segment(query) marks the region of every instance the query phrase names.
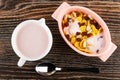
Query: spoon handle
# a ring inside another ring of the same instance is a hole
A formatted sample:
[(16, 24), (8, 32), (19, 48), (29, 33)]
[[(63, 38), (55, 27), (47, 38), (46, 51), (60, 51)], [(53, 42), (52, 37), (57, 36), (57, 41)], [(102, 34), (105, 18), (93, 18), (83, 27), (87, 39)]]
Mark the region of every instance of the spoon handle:
[(87, 72), (95, 73), (99, 73), (99, 68), (84, 68), (72, 67), (64, 67), (64, 69), (63, 67), (61, 71), (66, 72), (82, 72), (89, 73)]

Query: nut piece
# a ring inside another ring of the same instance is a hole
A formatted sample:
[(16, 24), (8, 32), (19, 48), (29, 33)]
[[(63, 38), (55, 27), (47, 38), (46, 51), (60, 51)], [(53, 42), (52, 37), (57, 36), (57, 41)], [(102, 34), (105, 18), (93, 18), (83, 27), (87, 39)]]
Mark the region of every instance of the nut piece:
[(87, 44), (86, 39), (83, 43), (83, 47), (86, 48), (87, 46)]
[(92, 31), (91, 27), (88, 25), (87, 26), (86, 31), (87, 29), (87, 34), (91, 33)]

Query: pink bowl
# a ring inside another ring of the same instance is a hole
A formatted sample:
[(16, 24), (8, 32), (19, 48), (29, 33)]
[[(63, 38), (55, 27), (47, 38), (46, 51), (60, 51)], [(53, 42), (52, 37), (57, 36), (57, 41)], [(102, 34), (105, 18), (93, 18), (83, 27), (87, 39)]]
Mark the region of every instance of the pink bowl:
[[(56, 9), (56, 10), (52, 15), (52, 17), (58, 21), (58, 24), (60, 33), (62, 36), (65, 42), (74, 50), (80, 54), (87, 56), (95, 57), (95, 56), (100, 58), (101, 60), (105, 62), (111, 55), (115, 50), (117, 47), (116, 45), (111, 42), (111, 38), (109, 30), (106, 24), (100, 16), (93, 11), (85, 7), (77, 6), (70, 6), (68, 3), (64, 2)], [(99, 54), (89, 54), (81, 51), (76, 48), (68, 41), (63, 32), (61, 22), (63, 18), (63, 16), (67, 13), (71, 12), (72, 11), (80, 11), (86, 14), (90, 15), (102, 26), (104, 33), (105, 45), (102, 50), (101, 50)]]

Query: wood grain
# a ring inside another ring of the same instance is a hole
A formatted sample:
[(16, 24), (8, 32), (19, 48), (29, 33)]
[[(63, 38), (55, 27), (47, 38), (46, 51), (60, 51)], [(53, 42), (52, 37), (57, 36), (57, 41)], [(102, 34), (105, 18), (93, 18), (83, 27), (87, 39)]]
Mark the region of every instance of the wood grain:
[[(94, 1), (96, 0), (90, 1), (87, 0), (83, 1), (77, 1), (79, 0), (71, 1), (73, 0), (69, 1), (65, 0), (71, 5), (74, 5), (83, 6), (87, 7), (91, 9), (101, 16), (104, 19), (108, 26), (111, 33), (112, 40), (118, 47), (117, 49), (109, 59), (105, 62), (103, 62), (97, 58), (93, 58), (80, 55), (74, 51), (70, 48), (68, 46), (63, 40), (59, 32), (58, 28), (57, 23), (51, 16), (51, 15), (55, 10), (63, 1), (61, 0), (57, 1), (57, 0), (10, 0), (0, 0), (0, 80), (3, 79), (30, 79), (35, 80), (33, 79), (44, 80), (120, 80), (120, 30), (120, 4), (119, 0), (113, 0), (115, 1), (110, 0), (104, 1)], [(11, 46), (11, 35), (16, 26), (21, 22), (25, 20), (33, 19), (38, 20), (43, 17), (46, 18), (46, 22), (52, 32), (54, 41), (53, 46), (49, 54), (44, 58), (40, 60), (32, 62), (26, 62), (26, 64), (21, 68), (17, 67), (17, 61), (20, 59), (15, 54)], [(52, 76), (48, 77), (44, 77), (40, 75), (37, 74), (34, 69), (35, 65), (42, 62), (49, 62), (47, 61), (54, 63), (56, 66), (61, 67), (96, 67), (100, 69), (100, 73), (98, 74), (89, 73), (73, 72), (58, 72), (56, 73)]]

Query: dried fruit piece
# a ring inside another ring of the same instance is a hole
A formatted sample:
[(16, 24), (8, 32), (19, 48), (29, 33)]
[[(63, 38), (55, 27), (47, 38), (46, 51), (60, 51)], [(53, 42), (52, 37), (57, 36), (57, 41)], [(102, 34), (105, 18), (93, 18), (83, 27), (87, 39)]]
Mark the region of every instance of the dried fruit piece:
[(75, 21), (81, 22), (82, 20), (82, 16), (81, 18), (80, 16), (76, 18)]
[(100, 52), (98, 51), (100, 50), (96, 50), (96, 53)]
[(84, 26), (86, 24), (84, 23), (80, 23), (80, 26)]
[(79, 42), (77, 40), (74, 44), (75, 47), (77, 48), (81, 47), (79, 45)]
[(90, 19), (87, 15), (83, 15), (83, 17), (85, 20), (89, 20)]
[(78, 49), (81, 51), (88, 53), (92, 53), (93, 52), (87, 49)]
[(73, 16), (71, 17), (77, 17), (76, 13), (73, 11), (71, 15)]
[(76, 35), (80, 35), (80, 32), (76, 32)]
[(85, 23), (85, 25), (87, 25), (87, 21), (84, 19), (82, 19), (81, 23)]
[(86, 35), (88, 36), (86, 37), (90, 37), (93, 36), (92, 33), (90, 33)]
[(87, 32), (83, 32), (80, 34), (84, 37), (87, 36)]
[(92, 33), (94, 36), (98, 34), (99, 32), (94, 25), (91, 25)]
[(80, 42), (81, 40), (81, 38), (77, 38), (76, 40)]
[(67, 34), (65, 35), (68, 40), (70, 41), (71, 40), (69, 34)]
[(73, 45), (76, 41), (76, 37), (74, 36), (75, 37), (71, 37), (71, 42)]
[(86, 26), (81, 26), (80, 28), (81, 32), (86, 32)]
[(84, 49), (82, 48), (84, 48), (83, 44), (85, 40), (84, 38), (80, 43), (80, 48)]
[(103, 32), (103, 29), (101, 28), (99, 28), (99, 33)]

